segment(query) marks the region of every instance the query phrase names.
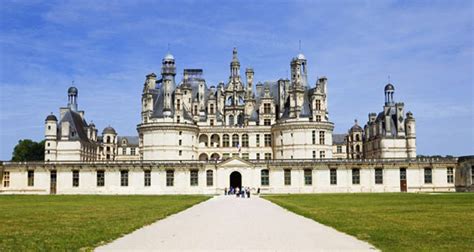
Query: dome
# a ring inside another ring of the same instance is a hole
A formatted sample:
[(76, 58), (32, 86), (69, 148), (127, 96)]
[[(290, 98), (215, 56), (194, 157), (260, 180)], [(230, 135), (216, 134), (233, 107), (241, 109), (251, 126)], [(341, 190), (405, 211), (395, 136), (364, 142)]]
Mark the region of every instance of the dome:
[(164, 60), (174, 60), (175, 59), (173, 55), (169, 53), (167, 53), (164, 58)]
[(363, 130), (360, 126), (356, 124), (357, 125), (352, 126), (350, 130), (352, 132), (359, 131), (363, 131)]
[(388, 91), (394, 91), (395, 90), (394, 86), (390, 83), (388, 83), (385, 87), (385, 89), (383, 90)]
[(297, 56), (297, 59), (301, 60), (305, 60), (306, 59), (304, 55), (301, 53), (300, 52)]
[(78, 92), (78, 89), (75, 87), (70, 87), (68, 90), (68, 95), (72, 95), (77, 96)]
[(51, 114), (47, 116), (45, 120), (46, 121), (57, 121), (57, 119), (55, 115)]
[(95, 125), (92, 121), (88, 126), (90, 127), (94, 127), (95, 129)]
[(105, 128), (102, 133), (103, 135), (106, 134), (115, 134), (116, 136), (116, 132), (115, 129), (110, 126), (109, 126)]

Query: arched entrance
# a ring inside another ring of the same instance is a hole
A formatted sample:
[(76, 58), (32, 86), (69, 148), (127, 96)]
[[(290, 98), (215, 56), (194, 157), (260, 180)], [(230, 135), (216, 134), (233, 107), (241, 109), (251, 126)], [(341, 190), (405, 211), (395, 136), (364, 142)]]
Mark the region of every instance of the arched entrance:
[(235, 171), (230, 174), (230, 186), (234, 188), (238, 187), (241, 188), (242, 186), (242, 177), (240, 173), (241, 172)]

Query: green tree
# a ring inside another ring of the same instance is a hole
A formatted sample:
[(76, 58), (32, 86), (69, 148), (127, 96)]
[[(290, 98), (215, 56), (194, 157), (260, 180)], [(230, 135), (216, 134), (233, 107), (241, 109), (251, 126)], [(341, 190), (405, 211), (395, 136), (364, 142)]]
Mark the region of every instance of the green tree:
[(17, 161), (15, 162), (24, 161), (42, 161), (44, 160), (45, 142), (44, 140), (40, 142), (36, 142), (29, 139), (23, 139), (25, 140), (20, 140), (16, 146), (15, 145), (14, 150), (12, 154), (12, 161)]

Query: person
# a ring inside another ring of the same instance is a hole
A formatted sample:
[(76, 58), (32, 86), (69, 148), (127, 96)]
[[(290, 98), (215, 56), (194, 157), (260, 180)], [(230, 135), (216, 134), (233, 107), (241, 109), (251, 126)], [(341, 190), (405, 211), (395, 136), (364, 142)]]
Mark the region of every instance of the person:
[(239, 197), (239, 192), (240, 188), (238, 187), (236, 187), (235, 191), (236, 197)]
[(245, 187), (242, 187), (241, 194), (240, 196), (243, 198), (245, 198)]
[(246, 188), (247, 198), (250, 198), (250, 188), (248, 187)]
[(227, 194), (227, 187), (225, 187), (224, 192), (226, 196)]
[(257, 195), (261, 194), (260, 193), (260, 188), (258, 188), (257, 191)]

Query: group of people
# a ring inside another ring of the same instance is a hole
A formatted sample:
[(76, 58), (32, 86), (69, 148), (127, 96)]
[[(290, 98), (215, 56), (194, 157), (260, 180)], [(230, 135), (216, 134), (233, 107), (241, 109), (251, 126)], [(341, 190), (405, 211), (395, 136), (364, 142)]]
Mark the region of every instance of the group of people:
[(236, 197), (247, 198), (245, 197), (250, 198), (251, 192), (251, 191), (249, 187), (241, 187), (243, 188), (237, 187), (230, 187), (228, 191), (226, 187), (224, 192), (226, 196), (227, 195), (235, 195)]

